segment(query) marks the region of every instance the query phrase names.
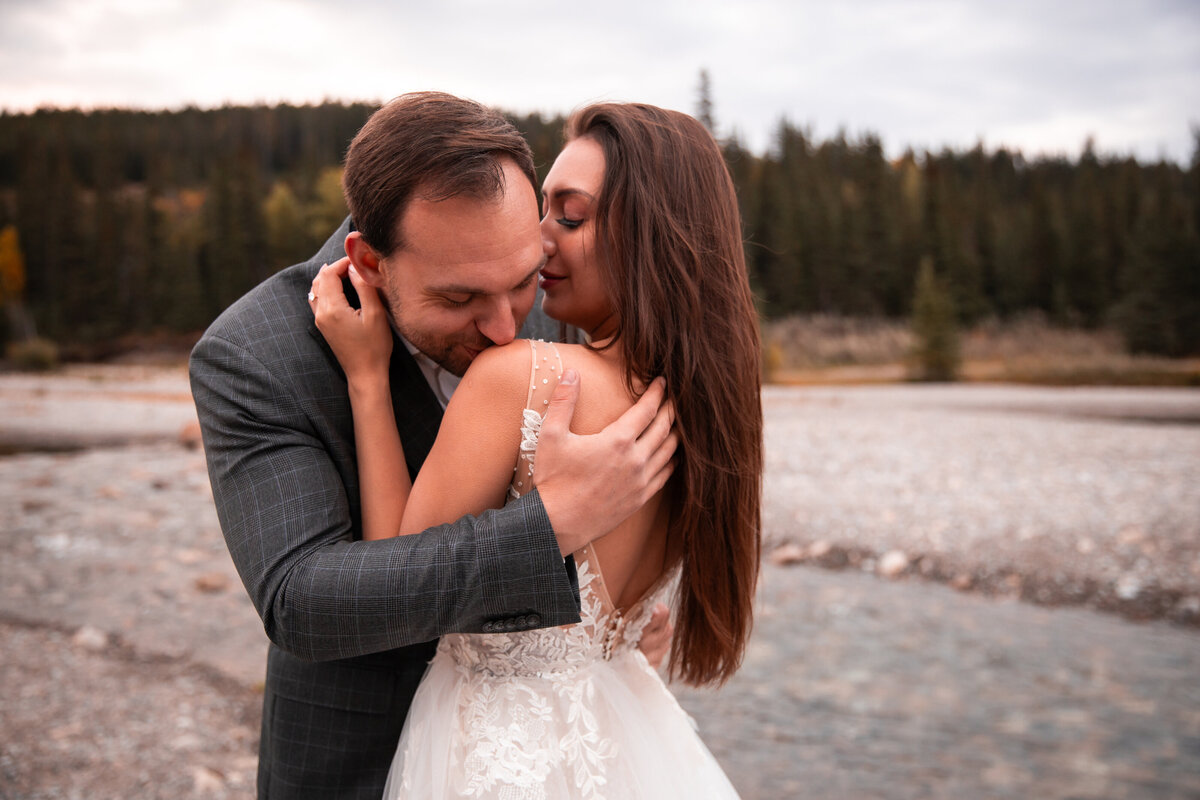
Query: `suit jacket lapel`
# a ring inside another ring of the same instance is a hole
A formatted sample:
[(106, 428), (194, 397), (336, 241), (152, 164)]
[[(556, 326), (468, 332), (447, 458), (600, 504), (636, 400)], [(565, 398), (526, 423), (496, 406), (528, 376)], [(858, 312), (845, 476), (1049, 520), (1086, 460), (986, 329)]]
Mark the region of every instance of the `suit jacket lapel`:
[(390, 368), (390, 379), (394, 411), (410, 475), (414, 479), (432, 447), (443, 415), (443, 409), (420, 368), (401, 340), (397, 336), (394, 340)]

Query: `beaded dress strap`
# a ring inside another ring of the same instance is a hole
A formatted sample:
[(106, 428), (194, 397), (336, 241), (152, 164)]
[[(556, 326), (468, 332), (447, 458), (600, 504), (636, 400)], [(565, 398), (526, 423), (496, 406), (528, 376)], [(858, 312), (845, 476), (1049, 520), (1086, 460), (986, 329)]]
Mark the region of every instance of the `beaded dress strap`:
[(562, 362), (557, 347), (552, 343), (539, 340), (529, 340), (531, 351), (531, 363), (526, 404), (522, 412), (521, 431), (522, 436), (510, 489), (510, 496), (516, 498), (528, 492), (532, 487), (532, 483), (535, 454), (542, 421), (549, 404), (549, 399), (561, 376)]

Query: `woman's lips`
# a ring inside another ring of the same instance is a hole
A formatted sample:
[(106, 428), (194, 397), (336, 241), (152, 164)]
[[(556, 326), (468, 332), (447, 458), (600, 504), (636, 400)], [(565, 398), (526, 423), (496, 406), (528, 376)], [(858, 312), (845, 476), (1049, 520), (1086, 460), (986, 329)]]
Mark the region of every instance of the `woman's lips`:
[(540, 273), (541, 281), (541, 287), (544, 291), (548, 290), (564, 279), (564, 277), (543, 271)]

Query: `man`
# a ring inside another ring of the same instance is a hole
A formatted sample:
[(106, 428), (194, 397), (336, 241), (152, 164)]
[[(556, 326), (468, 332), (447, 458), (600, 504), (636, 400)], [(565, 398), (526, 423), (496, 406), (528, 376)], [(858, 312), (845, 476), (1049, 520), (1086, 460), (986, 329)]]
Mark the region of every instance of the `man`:
[(279, 272), (230, 307), (207, 331), (192, 354), (191, 375), (219, 517), (230, 552), (270, 638), (258, 783), (259, 797), (379, 798), (409, 703), (440, 634), (518, 630), (578, 622), (579, 597), (571, 553), (630, 514), (666, 483), (676, 442), (657, 385), (621, 419), (597, 436), (574, 436), (567, 428), (579, 386), (564, 380), (547, 415), (538, 454), (537, 490), (498, 510), (413, 535), (370, 542), (360, 541), (360, 504), (352, 422), (345, 378), (315, 326), (306, 295), (319, 267), (348, 251), (358, 270), (379, 288), (399, 337), (391, 359), (392, 397), (410, 474), (415, 476), (435, 437), (446, 395), (480, 349), (512, 340), (533, 303), (542, 257), (532, 159), (526, 142), (502, 117), (471, 102), (433, 92), (400, 97), (376, 113), (355, 138), (347, 155), (345, 182), (351, 217), (310, 261)]

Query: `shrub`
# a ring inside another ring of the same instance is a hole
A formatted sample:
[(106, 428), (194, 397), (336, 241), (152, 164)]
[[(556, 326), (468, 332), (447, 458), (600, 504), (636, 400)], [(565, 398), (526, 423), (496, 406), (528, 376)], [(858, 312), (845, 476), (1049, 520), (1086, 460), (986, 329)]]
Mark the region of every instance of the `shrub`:
[(36, 337), (9, 344), (6, 349), (6, 357), (18, 370), (27, 371), (48, 371), (58, 366), (59, 360), (58, 346), (53, 342), (47, 339)]

